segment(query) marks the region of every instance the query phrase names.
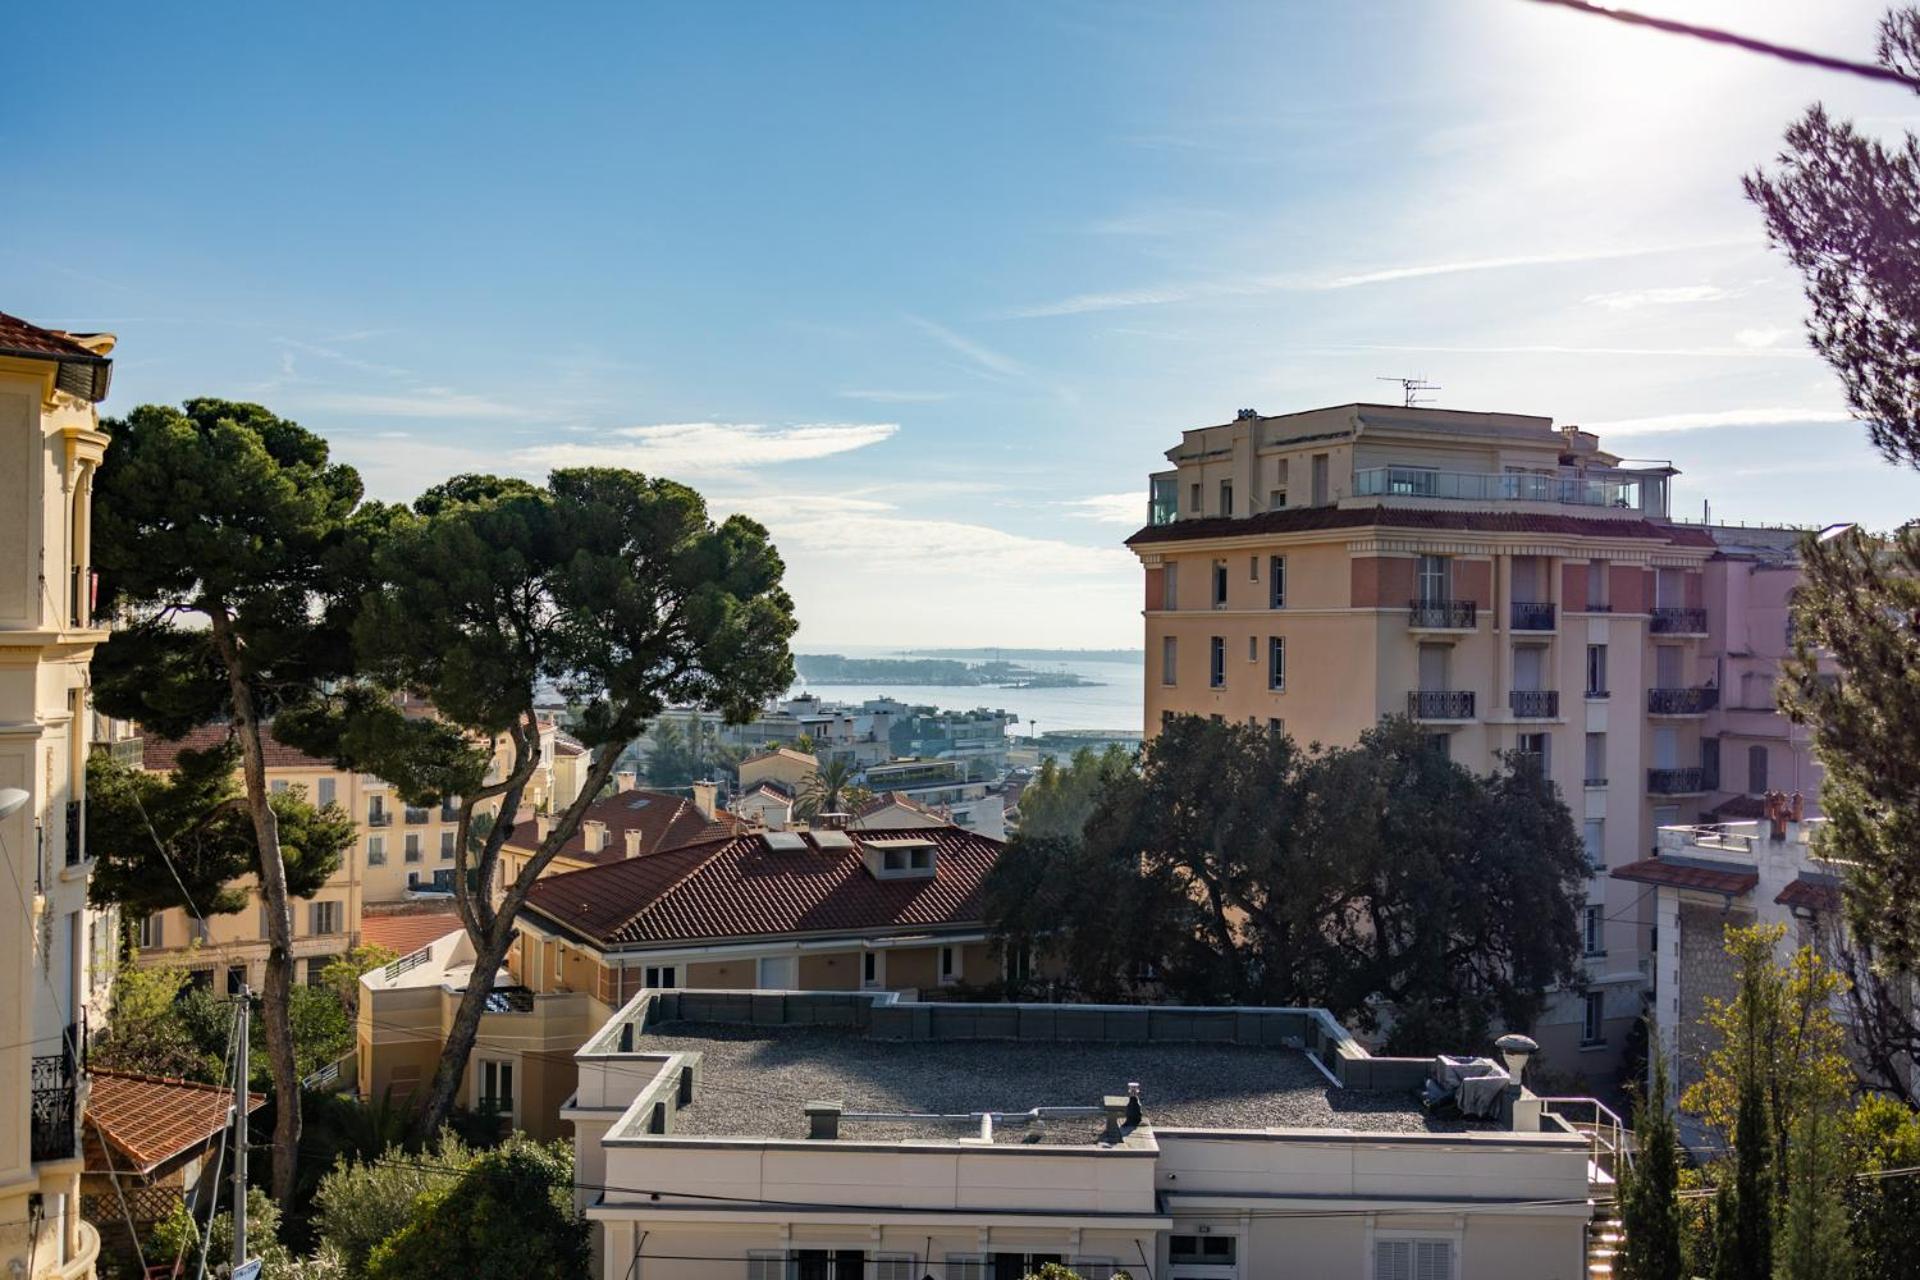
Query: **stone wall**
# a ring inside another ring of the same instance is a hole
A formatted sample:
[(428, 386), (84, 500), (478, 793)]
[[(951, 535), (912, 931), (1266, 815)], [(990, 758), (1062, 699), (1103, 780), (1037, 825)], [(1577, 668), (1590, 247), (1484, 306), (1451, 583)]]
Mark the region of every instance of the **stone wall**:
[(1683, 1090), (1700, 1079), (1702, 1058), (1715, 1047), (1717, 1040), (1704, 1023), (1709, 998), (1730, 1002), (1737, 990), (1736, 966), (1724, 947), (1724, 928), (1744, 926), (1754, 923), (1752, 913), (1724, 911), (1716, 907), (1685, 903), (1679, 907), (1680, 925), (1678, 976), (1677, 1060), (1673, 1067), (1676, 1084)]

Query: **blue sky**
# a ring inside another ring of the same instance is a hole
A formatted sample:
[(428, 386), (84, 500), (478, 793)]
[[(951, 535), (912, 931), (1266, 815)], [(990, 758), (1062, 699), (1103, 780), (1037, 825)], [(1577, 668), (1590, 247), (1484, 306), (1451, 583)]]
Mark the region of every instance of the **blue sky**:
[[(807, 650), (854, 644), (1137, 645), (1139, 570), (1119, 543), (1143, 512), (1145, 477), (1185, 426), (1394, 394), (1378, 375), (1425, 374), (1443, 406), (1541, 413), (1594, 428), (1618, 451), (1682, 466), (1677, 505), (1732, 520), (1891, 524), (1920, 512), (1920, 479), (1877, 461), (1802, 336), (1798, 281), (1766, 247), (1737, 177), (1775, 151), (1782, 126), (1814, 98), (1886, 132), (1920, 125), (1920, 104), (1900, 92), (1510, 0), (1155, 5), (1102, 2), (1008, 4), (91, 6), (82, 39), (0, 48), (8, 200), (0, 205), (0, 308), (48, 324), (121, 334), (112, 410), (205, 393), (260, 400), (326, 434), (380, 497), (407, 498), (450, 473), (613, 461), (680, 478), (768, 523), (788, 560)], [(1872, 48), (1874, 4), (1681, 0), (1646, 6), (1862, 57)]]

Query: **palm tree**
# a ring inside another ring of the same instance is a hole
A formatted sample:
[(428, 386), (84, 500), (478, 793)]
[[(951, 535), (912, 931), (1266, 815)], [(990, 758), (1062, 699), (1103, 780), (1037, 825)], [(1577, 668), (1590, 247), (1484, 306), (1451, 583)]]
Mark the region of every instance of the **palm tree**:
[(829, 759), (803, 782), (798, 800), (797, 811), (798, 815), (811, 821), (817, 819), (821, 814), (841, 812), (842, 801), (853, 780), (855, 772), (851, 762), (842, 756)]

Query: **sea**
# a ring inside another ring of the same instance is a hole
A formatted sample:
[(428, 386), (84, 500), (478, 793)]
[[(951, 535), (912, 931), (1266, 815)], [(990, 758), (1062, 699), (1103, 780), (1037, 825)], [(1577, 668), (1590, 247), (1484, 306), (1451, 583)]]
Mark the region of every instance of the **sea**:
[[(983, 707), (1004, 710), (1017, 718), (1009, 733), (1020, 738), (1055, 730), (1079, 730), (1141, 732), (1144, 712), (1143, 658), (1130, 661), (1098, 660), (1067, 656), (1046, 659), (1008, 654), (1005, 659), (1037, 671), (1066, 672), (1096, 683), (1077, 687), (1020, 689), (981, 686), (796, 683), (792, 694), (811, 693), (825, 699), (855, 703), (882, 696), (948, 710), (966, 710)], [(951, 657), (957, 655), (872, 646), (850, 646), (819, 650), (863, 658)], [(982, 661), (970, 651), (963, 661)]]

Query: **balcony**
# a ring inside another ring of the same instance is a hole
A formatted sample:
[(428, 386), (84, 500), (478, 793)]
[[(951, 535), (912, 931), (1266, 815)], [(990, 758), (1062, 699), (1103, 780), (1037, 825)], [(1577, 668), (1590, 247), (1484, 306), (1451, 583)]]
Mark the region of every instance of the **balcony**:
[(1360, 497), (1393, 497), (1480, 502), (1525, 501), (1603, 508), (1638, 508), (1640, 479), (1630, 473), (1615, 473), (1615, 478), (1599, 479), (1571, 476), (1506, 473), (1453, 472), (1421, 467), (1385, 466), (1355, 470), (1353, 495)]
[(1651, 634), (1705, 636), (1707, 632), (1707, 614), (1705, 608), (1673, 607), (1657, 607), (1651, 610), (1650, 630)]
[(1555, 606), (1551, 603), (1515, 601), (1511, 606), (1511, 629), (1515, 631), (1545, 632), (1555, 630)]
[(1679, 687), (1675, 688), (1650, 688), (1647, 692), (1647, 711), (1650, 716), (1702, 716), (1718, 706), (1718, 689), (1707, 687)]
[(1558, 694), (1557, 690), (1511, 690), (1509, 697), (1509, 704), (1512, 715), (1520, 719), (1549, 719), (1559, 716)]
[(383, 809), (370, 811), (367, 816), (367, 825), (371, 827), (383, 828), (392, 824), (392, 813)]
[(1434, 690), (1409, 691), (1408, 698), (1408, 714), (1411, 719), (1424, 722), (1473, 720), (1475, 713), (1475, 694), (1471, 691)]
[(1655, 769), (1648, 770), (1648, 792), (1655, 795), (1668, 796), (1679, 796), (1703, 794), (1713, 789), (1717, 779), (1711, 776), (1710, 770), (1699, 767)]
[(417, 808), (409, 806), (404, 810), (404, 820), (407, 825), (424, 825), (430, 821), (430, 811), (425, 808)]
[(1414, 600), (1409, 603), (1409, 629), (1471, 631), (1477, 627), (1477, 602), (1472, 600)]
[(30, 1159), (36, 1163), (75, 1158), (79, 1152), (76, 1138), (78, 1073), (73, 1052), (67, 1051), (58, 1054), (34, 1057), (31, 1061), (31, 1126)]

